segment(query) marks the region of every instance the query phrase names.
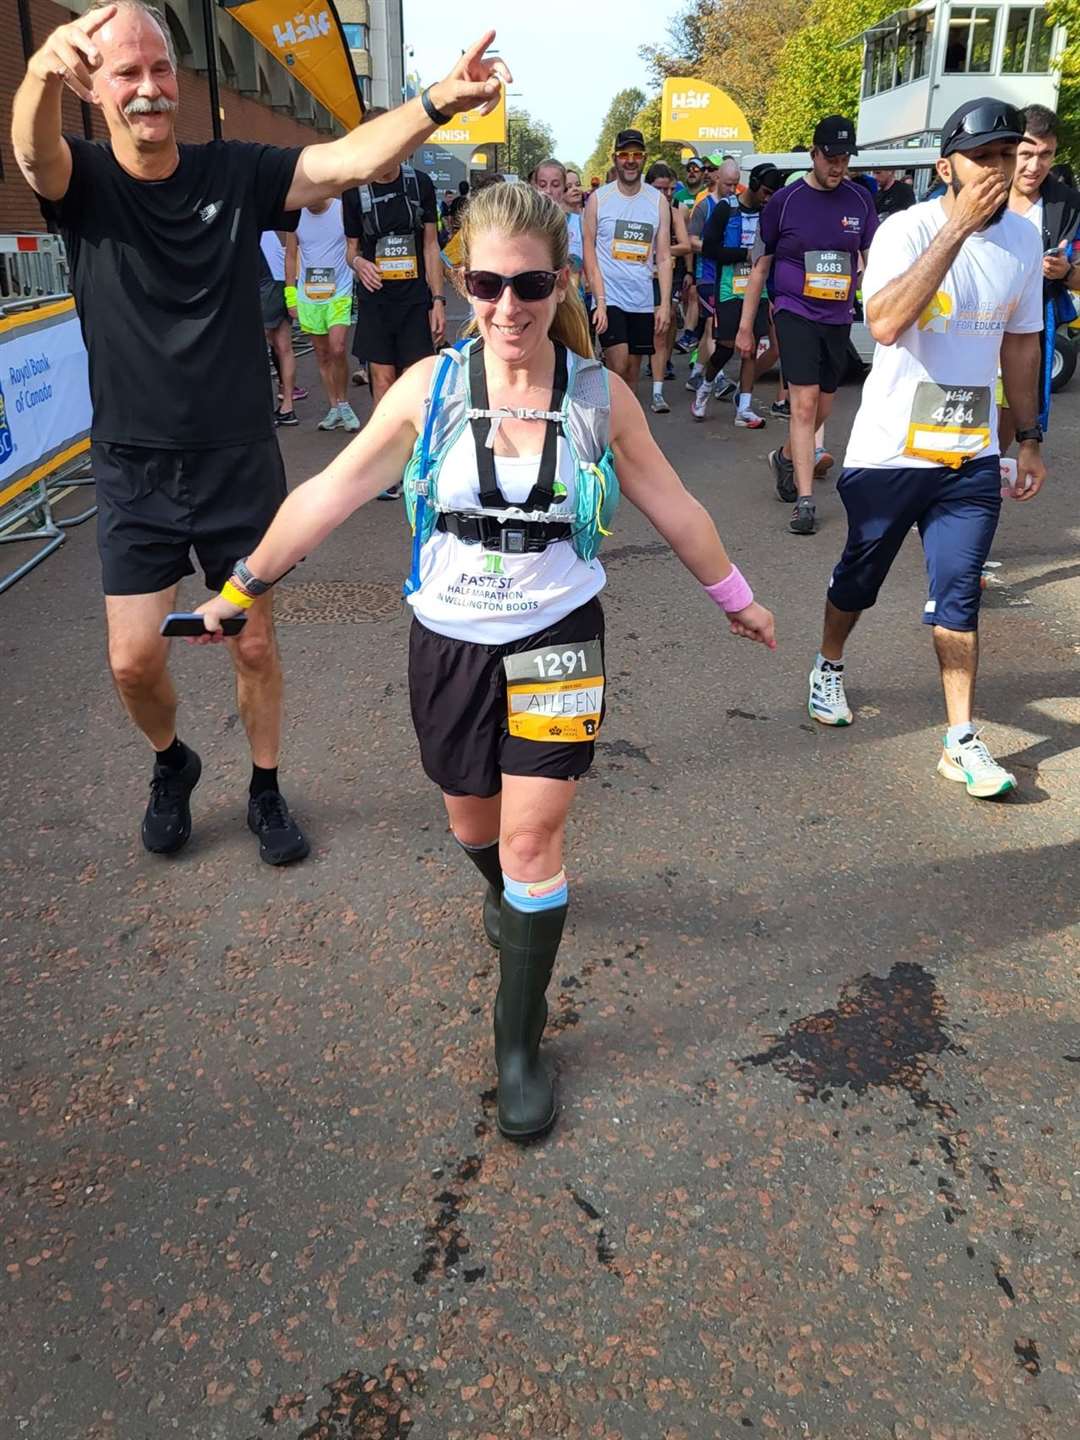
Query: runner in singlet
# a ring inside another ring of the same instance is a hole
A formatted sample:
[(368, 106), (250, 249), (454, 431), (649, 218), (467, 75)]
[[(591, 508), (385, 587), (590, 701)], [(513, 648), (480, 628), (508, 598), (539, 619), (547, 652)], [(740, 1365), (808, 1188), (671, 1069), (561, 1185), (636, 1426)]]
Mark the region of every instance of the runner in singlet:
[(342, 201), (336, 197), (302, 210), (296, 233), (288, 236), (286, 248), (286, 293), (291, 315), (299, 320), (303, 332), (310, 334), (328, 403), (328, 411), (317, 427), (321, 430), (344, 429), (348, 431), (360, 430), (360, 422), (347, 399), (348, 370), (345, 351), (352, 312), (353, 277), (347, 261)]
[[(594, 300), (593, 323), (603, 349), (605, 364), (633, 387), (639, 378), (642, 357), (653, 354), (656, 336), (669, 329), (671, 308), (670, 230), (668, 201), (655, 189), (642, 183), (645, 143), (640, 131), (628, 128), (617, 135), (614, 148), (615, 179), (597, 191), (586, 208), (584, 233), (586, 277)], [(654, 268), (660, 281), (659, 304), (654, 303), (653, 280)]]
[[(690, 254), (690, 245), (684, 212), (670, 203), (676, 183), (676, 177), (671, 168), (662, 162), (655, 162), (646, 173), (646, 184), (653, 186), (670, 204), (670, 234), (672, 283), (671, 292), (673, 298), (680, 292), (686, 271), (687, 260)], [(656, 334), (656, 346), (651, 359), (652, 388), (651, 411), (657, 414), (670, 413), (670, 407), (664, 395), (663, 386), (674, 345), (677, 328), (677, 308), (673, 299), (671, 309), (671, 320), (666, 332)], [(653, 281), (654, 305), (659, 308), (661, 297), (658, 269)]]
[[(419, 362), (389, 391), (362, 434), (319, 475), (294, 490), (247, 564), (262, 582), (280, 577), (362, 504), (406, 472), (417, 526), (409, 668), (412, 709), (424, 770), (443, 791), (450, 828), (486, 883), (485, 931), (499, 951), (500, 982), (494, 1008), (499, 1128), (513, 1140), (528, 1140), (553, 1124), (557, 1110), (552, 1079), (540, 1057), (549, 986), (568, 910), (563, 834), (578, 779), (588, 770), (605, 712), (603, 566), (580, 553), (578, 503), (601, 469), (666, 537), (737, 635), (774, 646), (773, 621), (729, 559), (707, 511), (686, 491), (655, 442), (632, 391), (595, 361), (588, 322), (569, 270), (565, 216), (548, 198), (526, 184), (494, 185), (473, 198), (464, 219), (465, 285), (472, 299), (474, 344), (464, 360), (452, 354)], [(242, 610), (234, 576), (229, 592), (201, 607), (209, 629)], [(440, 521), (424, 544), (417, 468)], [(458, 397), (453, 427), (442, 439), (438, 398), (446, 386)], [(582, 431), (602, 451), (596, 463), (581, 453)], [(436, 466), (430, 465), (432, 441), (440, 446)]]

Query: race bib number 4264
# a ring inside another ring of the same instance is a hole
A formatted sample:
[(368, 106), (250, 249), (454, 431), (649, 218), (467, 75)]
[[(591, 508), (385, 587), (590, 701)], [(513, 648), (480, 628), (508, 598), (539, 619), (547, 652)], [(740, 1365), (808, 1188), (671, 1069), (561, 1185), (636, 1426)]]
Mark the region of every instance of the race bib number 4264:
[(507, 683), (508, 729), (510, 734), (519, 738), (556, 743), (588, 742), (595, 738), (601, 725), (604, 691), (603, 659), (600, 640), (578, 642), (572, 646), (534, 649), (505, 657), (503, 663)]
[(644, 265), (648, 263), (651, 253), (655, 226), (647, 222), (617, 220), (615, 223), (612, 244), (612, 259)]
[(905, 454), (955, 468), (987, 449), (990, 444), (991, 391), (989, 387), (941, 386), (931, 382), (919, 382), (911, 407)]

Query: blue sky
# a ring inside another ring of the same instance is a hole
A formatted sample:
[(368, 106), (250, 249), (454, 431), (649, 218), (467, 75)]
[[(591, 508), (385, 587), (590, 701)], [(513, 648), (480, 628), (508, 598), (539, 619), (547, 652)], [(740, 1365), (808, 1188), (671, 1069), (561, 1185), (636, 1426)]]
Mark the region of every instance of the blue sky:
[(429, 0), (404, 0), (405, 43), (415, 51), (406, 68), (415, 70), (429, 84), (448, 71), (453, 57), (492, 26), (498, 30), (496, 48), (507, 60), (515, 77), (511, 90), (523, 92), (510, 100), (552, 127), (558, 156), (583, 163), (594, 147), (603, 117), (616, 91), (635, 84), (649, 92), (647, 69), (637, 54), (639, 45), (665, 41), (669, 22), (686, 7), (680, 0), (517, 0), (454, 0), (454, 4)]

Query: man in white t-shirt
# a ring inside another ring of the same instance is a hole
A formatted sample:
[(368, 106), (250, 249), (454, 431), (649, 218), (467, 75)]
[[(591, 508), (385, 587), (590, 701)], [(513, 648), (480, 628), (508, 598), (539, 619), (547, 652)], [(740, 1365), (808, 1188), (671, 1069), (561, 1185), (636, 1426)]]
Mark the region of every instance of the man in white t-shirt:
[(1016, 786), (1015, 778), (995, 762), (975, 730), (972, 715), (978, 655), (978, 621), (982, 570), (997, 526), (1002, 492), (995, 394), (998, 365), (1021, 440), (1012, 498), (1031, 500), (1045, 481), (1036, 398), (1042, 322), (1042, 246), (1035, 228), (1007, 208), (1018, 143), (1025, 131), (1022, 113), (1001, 101), (980, 99), (962, 105), (945, 123), (937, 171), (946, 188), (942, 198), (912, 207), (885, 220), (871, 246), (862, 289), (867, 322), (878, 344), (837, 487), (850, 523), (847, 544), (830, 582), (821, 648), (810, 677), (809, 714), (823, 724), (848, 725), (853, 718), (844, 693), (843, 646), (863, 610), (871, 606), (912, 525), (919, 526), (930, 585), (923, 621), (932, 626), (949, 721), (938, 771), (980, 799), (1005, 794)]

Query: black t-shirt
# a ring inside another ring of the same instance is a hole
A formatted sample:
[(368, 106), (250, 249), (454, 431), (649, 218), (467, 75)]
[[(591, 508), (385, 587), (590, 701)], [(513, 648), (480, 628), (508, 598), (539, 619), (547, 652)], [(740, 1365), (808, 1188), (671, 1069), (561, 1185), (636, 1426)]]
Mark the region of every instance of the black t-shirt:
[(875, 206), (878, 214), (881, 219), (911, 207), (917, 202), (913, 188), (906, 181), (896, 180), (888, 189), (879, 189), (875, 197)]
[(210, 448), (265, 439), (274, 433), (259, 293), (260, 234), (264, 229), (295, 230), (300, 213), (283, 211), (300, 151), (238, 141), (179, 146), (178, 168), (166, 180), (149, 182), (132, 178), (114, 159), (110, 144), (68, 137), (73, 163), (71, 183), (63, 199), (44, 208), (58, 223), (67, 248), (74, 295), (88, 352), (94, 440), (169, 449)]
[[(431, 293), (426, 280), (423, 255), (424, 225), (437, 223), (437, 202), (433, 183), (424, 172), (416, 172), (421, 214), (419, 224), (414, 228), (410, 220), (410, 208), (406, 195), (407, 178), (401, 173), (392, 183), (371, 183), (370, 188), (379, 237), (408, 237), (415, 252), (416, 279), (384, 280), (381, 290), (372, 294), (361, 283), (356, 287), (360, 304), (404, 306), (431, 305)], [(359, 189), (354, 187), (342, 193), (344, 227), (346, 236), (360, 241), (360, 252), (365, 259), (376, 263), (377, 237), (365, 234)], [(409, 184), (409, 192), (415, 202), (416, 192)]]

